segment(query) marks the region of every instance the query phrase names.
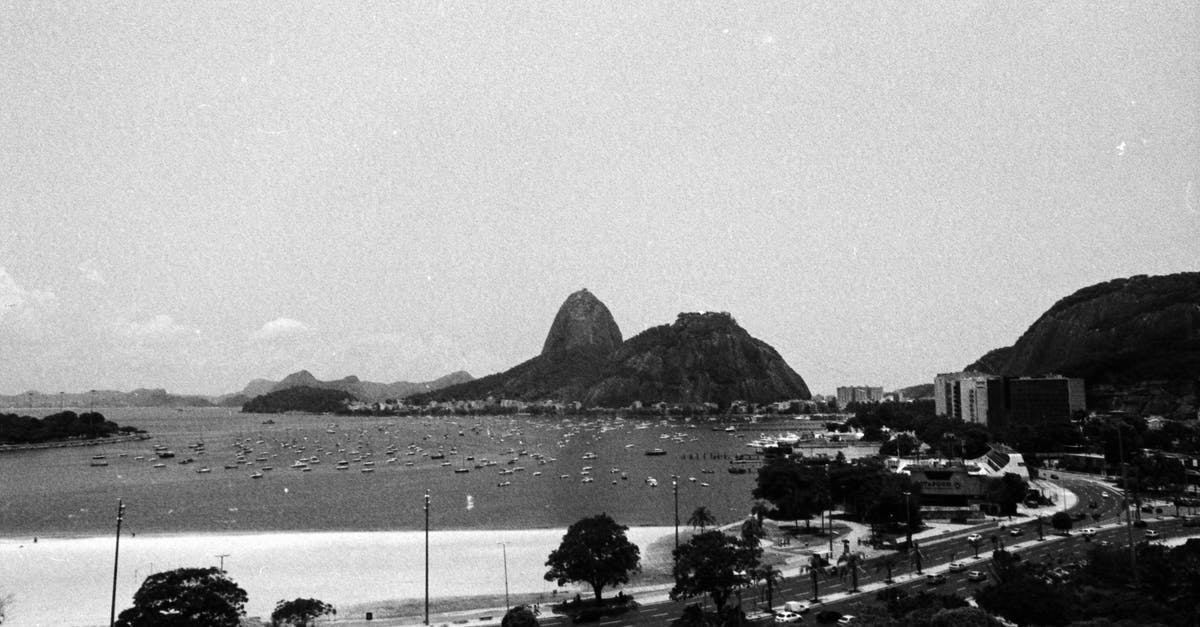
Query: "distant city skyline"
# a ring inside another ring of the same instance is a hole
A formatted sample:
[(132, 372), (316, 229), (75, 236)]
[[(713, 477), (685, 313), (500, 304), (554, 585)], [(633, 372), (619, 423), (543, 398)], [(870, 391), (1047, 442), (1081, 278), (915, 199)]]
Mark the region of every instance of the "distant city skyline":
[(618, 6), (344, 4), (283, 8), (259, 3), (182, 6), (17, 5), (0, 23), (0, 173), (0, 394), (146, 388), (212, 396), (304, 369), (325, 380), (351, 375), (378, 382), (429, 380), (462, 369), (479, 378), (537, 356), (560, 303), (585, 286), (609, 307), (625, 339), (687, 311), (729, 311), (750, 334), (774, 346), (817, 395), (864, 383), (891, 391), (961, 369), (992, 348), (1009, 345), (1054, 302), (1087, 285), (1121, 277), (1198, 270), (1200, 155), (1200, 7), (1193, 3), (1005, 4), (971, 2), (679, 7), (665, 3)]

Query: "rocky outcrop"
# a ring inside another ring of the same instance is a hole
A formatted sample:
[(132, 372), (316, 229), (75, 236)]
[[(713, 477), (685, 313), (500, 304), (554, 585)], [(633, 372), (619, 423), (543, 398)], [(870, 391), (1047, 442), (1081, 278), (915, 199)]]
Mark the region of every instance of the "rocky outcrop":
[(607, 307), (585, 288), (570, 295), (560, 307), (544, 343), (542, 355), (580, 349), (587, 349), (602, 353), (610, 352), (622, 344), (622, 336), (620, 330)]
[(728, 313), (680, 313), (674, 324), (655, 327), (632, 338), (610, 356), (601, 379), (588, 387), (582, 399), (586, 405), (623, 406), (636, 400), (691, 404), (713, 402), (725, 407), (732, 401), (770, 402), (785, 399), (810, 399), (811, 394), (805, 382), (771, 346), (750, 336)]
[(712, 402), (725, 406), (734, 399), (758, 402), (812, 398), (806, 384), (772, 347), (750, 336), (728, 313), (683, 313), (673, 324), (654, 327), (621, 344), (618, 328), (605, 307), (586, 290), (572, 294), (556, 316), (542, 354), (509, 370), (435, 392), (412, 397), (413, 401), (492, 398), (499, 399), (581, 401), (585, 406), (626, 407), (635, 401), (698, 404)]
[[(1200, 378), (1200, 271), (1162, 276), (1138, 276), (1110, 281), (1084, 288), (1059, 301), (1030, 326), (1013, 346), (991, 351), (967, 369), (1009, 376), (1035, 375), (1053, 373), (1087, 379), (1090, 397), (1102, 389), (1106, 398), (1122, 399), (1126, 390), (1144, 389), (1147, 382), (1167, 383), (1166, 388), (1183, 392), (1186, 397)], [(1165, 408), (1162, 393), (1144, 394), (1156, 398), (1158, 406)]]

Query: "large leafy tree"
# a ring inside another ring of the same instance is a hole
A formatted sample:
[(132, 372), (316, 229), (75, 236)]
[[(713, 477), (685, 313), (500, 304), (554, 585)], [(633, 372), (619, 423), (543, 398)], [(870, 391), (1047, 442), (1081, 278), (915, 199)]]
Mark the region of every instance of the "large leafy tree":
[(501, 621), (501, 627), (538, 627), (538, 623), (535, 612), (526, 605), (518, 605), (508, 610)]
[(776, 518), (797, 521), (801, 518), (807, 519), (830, 506), (828, 478), (823, 468), (814, 466), (798, 464), (786, 459), (775, 459), (759, 469), (753, 494), (754, 498), (765, 499), (774, 506)]
[(669, 595), (674, 600), (704, 595), (710, 596), (720, 614), (729, 597), (734, 591), (750, 583), (752, 574), (759, 565), (761, 549), (754, 545), (747, 544), (730, 535), (715, 530), (699, 533), (674, 551), (675, 560), (674, 573), (675, 584)]
[(237, 627), (245, 613), (244, 606), (247, 600), (247, 593), (216, 567), (204, 568), (182, 568), (150, 575), (134, 595), (134, 606), (120, 613), (116, 625), (123, 627)]
[(319, 600), (310, 598), (297, 598), (290, 601), (280, 600), (271, 615), (272, 627), (278, 627), (284, 625), (291, 625), (295, 627), (307, 627), (317, 618), (324, 615), (336, 614), (336, 610), (330, 605)]
[(569, 582), (583, 582), (592, 586), (597, 602), (601, 600), (602, 591), (605, 587), (627, 583), (631, 574), (639, 569), (640, 549), (626, 538), (627, 527), (619, 524), (604, 513), (579, 520), (569, 527), (558, 548), (551, 552), (545, 565), (549, 568), (544, 577), (547, 581), (555, 581), (559, 586)]
[(985, 483), (985, 490), (989, 500), (998, 506), (1000, 514), (1011, 516), (1017, 512), (1017, 505), (1024, 500), (1028, 492), (1028, 483), (1018, 475), (1011, 473), (1007, 473), (1002, 477), (992, 477), (987, 479)]

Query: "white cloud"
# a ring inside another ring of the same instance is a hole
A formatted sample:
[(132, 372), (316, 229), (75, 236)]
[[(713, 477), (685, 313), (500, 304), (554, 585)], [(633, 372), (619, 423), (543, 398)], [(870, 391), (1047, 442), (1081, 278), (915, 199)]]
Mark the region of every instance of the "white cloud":
[(266, 323), (259, 329), (250, 335), (253, 340), (269, 340), (295, 336), (303, 334), (310, 330), (309, 326), (302, 322), (291, 318), (281, 317)]
[(107, 284), (104, 276), (92, 260), (89, 259), (80, 264), (77, 268), (87, 280), (102, 285), (106, 285)]
[(164, 340), (199, 335), (200, 331), (196, 328), (176, 323), (171, 315), (160, 314), (145, 320), (122, 320), (118, 322), (118, 333), (123, 336), (134, 339), (143, 340)]
[(12, 315), (29, 314), (35, 309), (44, 306), (53, 305), (56, 299), (55, 295), (51, 292), (39, 290), (28, 290), (19, 285), (15, 280), (4, 268), (0, 266), (0, 320)]

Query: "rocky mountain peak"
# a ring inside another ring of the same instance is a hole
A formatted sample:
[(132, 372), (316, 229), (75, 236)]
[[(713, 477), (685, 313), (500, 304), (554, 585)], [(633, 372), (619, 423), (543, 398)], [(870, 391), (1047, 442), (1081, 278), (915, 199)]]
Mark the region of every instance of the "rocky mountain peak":
[(622, 342), (622, 336), (619, 328), (607, 307), (585, 288), (569, 295), (558, 311), (544, 344), (542, 355), (567, 351), (582, 348), (594, 349), (602, 353), (608, 353), (620, 346)]

